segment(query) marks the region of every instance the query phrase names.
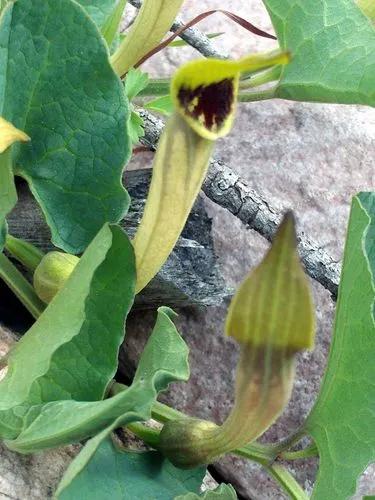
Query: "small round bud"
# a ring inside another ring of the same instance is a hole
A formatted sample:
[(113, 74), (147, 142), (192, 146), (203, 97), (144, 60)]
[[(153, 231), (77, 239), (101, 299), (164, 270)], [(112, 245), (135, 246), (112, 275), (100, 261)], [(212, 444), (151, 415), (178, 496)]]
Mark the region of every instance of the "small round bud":
[(209, 446), (205, 446), (206, 441), (210, 444), (208, 439), (212, 434), (217, 432), (218, 426), (211, 422), (192, 418), (185, 418), (177, 420), (170, 421), (165, 424), (160, 434), (160, 439), (158, 447), (163, 454), (177, 467), (184, 469), (194, 468), (200, 465), (209, 463), (212, 455), (212, 451)]
[(79, 261), (79, 258), (73, 255), (55, 251), (52, 251), (45, 255), (36, 269), (34, 273), (34, 277), (33, 281), (35, 290), (40, 299), (46, 303), (49, 303), (64, 285)]

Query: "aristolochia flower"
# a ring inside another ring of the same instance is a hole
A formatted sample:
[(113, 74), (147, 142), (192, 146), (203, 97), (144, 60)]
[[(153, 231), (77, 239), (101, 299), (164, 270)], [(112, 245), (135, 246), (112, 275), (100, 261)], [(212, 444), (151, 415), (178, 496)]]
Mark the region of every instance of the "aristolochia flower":
[(293, 384), (295, 355), (300, 350), (313, 348), (315, 324), (311, 294), (308, 280), (304, 273), (297, 251), (293, 215), (287, 214), (279, 228), (271, 248), (260, 265), (247, 277), (232, 300), (227, 317), (226, 328), (227, 334), (237, 340), (241, 347), (240, 358), (237, 369), (235, 399), (233, 408), (225, 422), (221, 426), (197, 419), (183, 419), (166, 423), (160, 435), (160, 449), (176, 466), (188, 468), (211, 462), (223, 454), (250, 443), (263, 434), (281, 413), (289, 400)]

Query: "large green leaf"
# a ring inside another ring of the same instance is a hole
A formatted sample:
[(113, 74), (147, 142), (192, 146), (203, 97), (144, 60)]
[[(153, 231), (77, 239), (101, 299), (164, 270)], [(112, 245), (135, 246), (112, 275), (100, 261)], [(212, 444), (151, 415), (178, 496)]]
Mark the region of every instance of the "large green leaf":
[[(135, 265), (132, 247), (128, 239), (118, 226), (110, 227), (106, 225), (99, 233), (84, 254), (64, 287), (56, 296), (38, 320), (16, 346), (10, 355), (7, 375), (0, 384), (0, 437), (8, 439), (15, 439), (26, 425), (22, 418), (32, 405), (37, 405), (37, 413), (40, 413), (44, 403), (61, 400), (94, 401), (102, 399), (109, 383), (116, 371), (118, 351), (123, 338), (123, 321), (133, 302), (135, 278)], [(29, 414), (27, 426), (31, 422)]]
[(237, 498), (236, 492), (232, 486), (228, 484), (222, 484), (214, 490), (210, 490), (201, 495), (198, 495), (192, 492), (187, 494), (176, 497), (175, 500), (200, 500), (198, 499), (205, 500), (236, 500)]
[(100, 30), (104, 26), (108, 19), (112, 14), (119, 0), (78, 0), (78, 3), (82, 5), (90, 16), (98, 26)]
[(192, 470), (184, 470), (176, 468), (158, 452), (124, 452), (117, 449), (110, 439), (106, 439), (100, 444), (88, 465), (59, 496), (59, 500), (74, 500), (78, 498), (90, 498), (90, 500), (123, 500), (124, 498), (142, 500), (173, 500), (176, 496), (191, 491), (199, 492), (200, 487), (205, 474), (206, 468), (202, 467)]
[(129, 109), (121, 83), (112, 70), (108, 58), (108, 50), (96, 27), (81, 7), (71, 0), (19, 0), (5, 8), (0, 25), (0, 115), (31, 136), (31, 142), (15, 149), (15, 173), (26, 178), (45, 215), (52, 232), (52, 239), (55, 244), (73, 253), (82, 252), (105, 222), (116, 222), (121, 218), (128, 205), (128, 197), (121, 184), (121, 172), (129, 156), (130, 144), (127, 133)]
[(107, 404), (112, 400), (116, 400), (115, 409), (119, 402), (124, 410), (119, 418), (114, 419), (112, 423), (89, 441), (78, 456), (73, 460), (62, 480), (58, 490), (58, 494), (66, 491), (75, 491), (75, 481), (81, 482), (80, 475), (84, 474), (87, 479), (85, 469), (95, 458), (97, 450), (114, 429), (127, 424), (135, 420), (145, 420), (151, 417), (151, 406), (155, 402), (158, 392), (167, 388), (168, 384), (174, 380), (187, 380), (189, 376), (188, 353), (188, 348), (178, 333), (171, 319), (173, 312), (167, 308), (160, 308), (158, 312), (158, 318), (152, 334), (142, 355), (133, 383), (130, 388), (108, 400), (101, 403)]
[(307, 101), (357, 103), (375, 106), (375, 31), (370, 21), (362, 12), (353, 0), (263, 0), (270, 14), (282, 48), (290, 50), (293, 57), (292, 62), (283, 69), (280, 83), (277, 90), (277, 95), (282, 98)]
[(361, 193), (353, 199), (337, 308), (334, 336), (328, 366), (319, 398), (307, 421), (306, 428), (313, 437), (319, 449), (320, 461), (319, 473), (313, 494), (313, 499), (324, 500), (344, 500), (354, 495), (357, 478), (369, 464), (375, 460), (375, 327), (374, 316), (375, 282), (375, 193)]
[[(145, 420), (151, 417), (151, 406), (155, 402), (158, 392), (165, 389), (169, 383), (175, 380), (187, 380), (189, 373), (189, 369), (187, 360), (188, 350), (186, 345), (179, 335), (170, 318), (171, 311), (161, 307), (152, 336), (145, 349), (133, 382), (130, 388), (108, 399), (100, 401), (86, 402), (67, 400), (32, 406), (27, 412), (23, 414), (21, 431), (16, 439), (5, 441), (9, 448), (21, 453), (29, 453), (63, 445), (89, 438), (100, 432), (98, 444), (115, 428), (129, 423), (136, 420)], [(25, 408), (20, 408), (23, 413)]]

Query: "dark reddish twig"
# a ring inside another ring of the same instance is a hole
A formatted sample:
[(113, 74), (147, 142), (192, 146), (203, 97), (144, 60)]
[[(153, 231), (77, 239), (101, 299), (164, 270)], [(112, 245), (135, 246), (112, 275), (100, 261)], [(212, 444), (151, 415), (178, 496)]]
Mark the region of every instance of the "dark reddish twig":
[(226, 10), (218, 9), (213, 10), (202, 13), (177, 30), (174, 34), (169, 37), (168, 38), (146, 54), (134, 67), (138, 67), (151, 57), (168, 46), (173, 40), (179, 36), (185, 31), (206, 18), (216, 13), (222, 13), (241, 26), (252, 33), (257, 35), (263, 37), (276, 40), (277, 38), (273, 35), (266, 32), (262, 30), (243, 18), (237, 15)]

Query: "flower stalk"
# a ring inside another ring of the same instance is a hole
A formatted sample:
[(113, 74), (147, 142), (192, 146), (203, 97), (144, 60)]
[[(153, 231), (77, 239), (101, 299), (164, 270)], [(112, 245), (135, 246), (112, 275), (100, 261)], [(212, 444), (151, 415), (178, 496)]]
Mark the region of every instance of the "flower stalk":
[(16, 259), (30, 271), (34, 272), (42, 260), (45, 254), (33, 245), (21, 239), (13, 237), (14, 236), (8, 234), (6, 237), (5, 246), (6, 250)]
[(144, 0), (133, 25), (126, 37), (111, 58), (112, 67), (119, 76), (125, 76), (129, 69), (134, 66), (151, 50), (157, 46), (171, 27), (183, 3), (183, 0)]

